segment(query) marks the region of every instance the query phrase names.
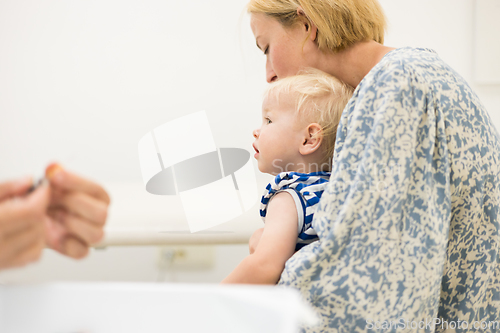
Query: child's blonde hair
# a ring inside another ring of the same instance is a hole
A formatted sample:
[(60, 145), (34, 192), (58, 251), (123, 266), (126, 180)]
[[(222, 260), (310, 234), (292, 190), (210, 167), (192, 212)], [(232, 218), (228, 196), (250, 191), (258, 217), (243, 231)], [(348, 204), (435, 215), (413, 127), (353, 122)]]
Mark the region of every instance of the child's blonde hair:
[(297, 12), (298, 8), (302, 8), (305, 14), (305, 19), (318, 28), (316, 41), (320, 50), (338, 52), (343, 50), (357, 42), (373, 40), (381, 44), (384, 42), (384, 34), (386, 27), (386, 19), (382, 8), (377, 0), (250, 0), (247, 6), (248, 13), (263, 13), (278, 20), (285, 28), (290, 27), (304, 20)]
[(326, 163), (330, 168), (334, 149), (338, 124), (343, 110), (351, 97), (354, 89), (332, 76), (317, 69), (310, 68), (299, 72), (298, 75), (284, 78), (271, 83), (265, 93), (265, 98), (272, 98), (279, 104), (280, 97), (284, 97), (288, 100), (292, 100), (295, 105), (295, 109), (300, 120), (304, 120), (313, 123), (321, 125), (323, 138), (322, 144), (325, 154), (322, 164)]

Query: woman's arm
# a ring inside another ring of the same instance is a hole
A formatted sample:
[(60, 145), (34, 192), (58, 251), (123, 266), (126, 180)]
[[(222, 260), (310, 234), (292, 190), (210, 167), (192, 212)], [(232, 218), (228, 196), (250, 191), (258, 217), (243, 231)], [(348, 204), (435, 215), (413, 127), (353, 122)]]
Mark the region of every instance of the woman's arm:
[(298, 222), (297, 211), (294, 201), (291, 195), (285, 192), (280, 192), (273, 197), (268, 206), (267, 210), (265, 227), (257, 247), (254, 253), (248, 256), (236, 267), (234, 271), (225, 278), (221, 283), (269, 284), (276, 284), (278, 281), (287, 261), (294, 253), (298, 233), (297, 226)]

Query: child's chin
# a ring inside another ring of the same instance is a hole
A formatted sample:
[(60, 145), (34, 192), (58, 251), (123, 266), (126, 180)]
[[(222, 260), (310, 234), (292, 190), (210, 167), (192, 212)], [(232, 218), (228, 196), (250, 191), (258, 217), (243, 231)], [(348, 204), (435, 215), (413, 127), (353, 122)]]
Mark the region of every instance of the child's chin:
[(259, 164), (258, 168), (260, 172), (269, 174), (273, 175), (277, 175), (279, 173), (272, 172), (274, 171), (264, 166), (260, 165)]
[(274, 174), (271, 172), (267, 169), (263, 168), (259, 168), (260, 172), (270, 174)]

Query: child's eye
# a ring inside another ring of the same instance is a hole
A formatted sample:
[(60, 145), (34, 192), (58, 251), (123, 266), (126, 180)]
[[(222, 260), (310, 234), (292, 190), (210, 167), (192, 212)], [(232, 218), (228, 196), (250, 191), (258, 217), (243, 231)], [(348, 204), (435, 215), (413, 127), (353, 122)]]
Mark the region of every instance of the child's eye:
[(273, 122), (268, 118), (265, 119), (267, 124), (269, 124)]

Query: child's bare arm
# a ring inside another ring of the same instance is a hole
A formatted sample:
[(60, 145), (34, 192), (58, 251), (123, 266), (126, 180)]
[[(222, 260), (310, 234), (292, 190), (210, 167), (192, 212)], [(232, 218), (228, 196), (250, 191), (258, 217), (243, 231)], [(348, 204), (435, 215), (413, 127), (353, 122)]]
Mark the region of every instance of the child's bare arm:
[(257, 247), (254, 253), (246, 257), (221, 283), (270, 284), (276, 284), (279, 280), (281, 274), (285, 266), (286, 261), (293, 255), (298, 234), (297, 227), (298, 222), (297, 211), (294, 201), (291, 195), (285, 192), (282, 192), (275, 195), (269, 203), (267, 210), (265, 227)]

